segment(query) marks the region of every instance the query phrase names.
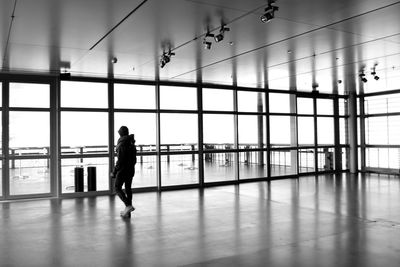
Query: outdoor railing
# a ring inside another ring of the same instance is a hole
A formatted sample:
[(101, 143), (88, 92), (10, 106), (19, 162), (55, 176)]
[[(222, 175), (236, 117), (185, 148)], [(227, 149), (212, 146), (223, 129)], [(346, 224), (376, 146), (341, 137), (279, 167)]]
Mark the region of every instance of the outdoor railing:
[[(232, 143), (208, 143), (204, 145), (204, 157), (205, 161), (210, 162), (228, 163), (233, 161), (233, 152), (237, 151)], [(252, 144), (240, 144), (239, 149), (239, 163), (250, 164), (262, 164), (265, 162), (264, 151), (259, 151), (258, 144)], [(30, 156), (33, 158), (36, 156), (49, 156), (50, 147), (21, 147), (10, 149), (10, 167), (15, 169), (15, 160), (20, 156)], [(63, 146), (61, 149), (62, 155), (73, 155), (77, 157), (94, 154), (108, 154), (108, 146), (81, 146), (73, 147)], [(166, 161), (170, 162), (170, 153), (179, 152), (190, 152), (192, 161), (195, 161), (195, 153), (198, 149), (198, 145), (193, 143), (188, 143), (184, 144), (163, 144), (159, 147), (166, 157)], [(292, 153), (296, 153), (296, 149), (286, 148), (275, 149), (270, 151), (270, 156), (271, 164), (277, 166), (292, 166)], [(299, 167), (313, 167), (314, 163), (314, 149), (303, 149), (299, 148)], [(143, 159), (149, 153), (155, 155), (156, 149), (156, 145), (152, 144), (137, 144), (138, 158), (138, 162), (143, 164)], [(325, 155), (319, 158), (319, 165), (325, 165), (325, 160), (328, 156), (332, 159), (332, 152), (328, 151), (318, 151), (318, 155)], [(47, 158), (47, 167), (49, 167), (49, 158)]]

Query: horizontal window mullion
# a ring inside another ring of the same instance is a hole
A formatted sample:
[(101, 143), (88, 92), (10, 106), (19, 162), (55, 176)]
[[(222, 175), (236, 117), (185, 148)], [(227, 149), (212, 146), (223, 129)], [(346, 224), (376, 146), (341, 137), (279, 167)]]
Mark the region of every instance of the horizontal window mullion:
[(400, 89), (396, 89), (394, 90), (384, 91), (378, 92), (366, 93), (362, 95), (357, 95), (357, 97), (361, 97), (360, 96), (367, 98), (368, 97), (374, 96), (387, 95), (400, 93)]
[(365, 148), (400, 148), (400, 144), (398, 145), (383, 145), (375, 144), (377, 145), (371, 144), (365, 144)]
[(240, 148), (236, 150), (238, 150), (238, 152), (258, 152), (267, 151), (270, 149), (266, 148), (247, 148), (249, 149), (244, 148)]
[(272, 116), (295, 116), (298, 114), (294, 113), (284, 113), (270, 112), (269, 115)]
[(62, 154), (60, 155), (60, 159), (64, 159), (79, 158), (96, 158), (109, 157), (111, 156), (110, 153), (106, 154), (102, 153), (103, 154)]
[(258, 116), (263, 115), (261, 116), (266, 116), (269, 114), (266, 112), (250, 112), (238, 111), (237, 114), (240, 115), (254, 115)]
[(122, 109), (118, 108), (114, 108), (114, 112), (127, 113), (155, 113), (158, 111), (155, 109), (128, 109), (124, 108)]
[(82, 108), (62, 107), (59, 109), (62, 113), (63, 111), (72, 112), (108, 112), (111, 110), (107, 108)]
[(369, 117), (379, 117), (394, 116), (399, 116), (400, 114), (400, 112), (394, 112), (390, 113), (380, 113), (370, 114), (366, 114), (362, 117), (368, 118)]
[(297, 114), (297, 117), (314, 117), (314, 114)]
[(271, 147), (270, 146), (269, 151), (289, 151), (296, 150), (299, 148), (295, 146), (291, 146), (289, 147)]
[(191, 110), (178, 110), (164, 109), (160, 109), (160, 113), (177, 113), (194, 114), (198, 114), (198, 110), (195, 109)]
[(160, 155), (181, 155), (185, 154), (190, 155), (198, 154), (198, 150), (192, 150), (176, 151), (162, 151), (164, 150), (160, 151)]
[(7, 157), (10, 159), (50, 159), (51, 155), (50, 154), (44, 155), (39, 155), (35, 154), (31, 155), (13, 155), (11, 154)]
[(38, 108), (22, 107), (9, 107), (8, 110), (11, 111), (20, 111), (37, 112), (50, 112), (51, 108)]
[(320, 117), (334, 118), (338, 116), (334, 116), (332, 113), (332, 115), (322, 114), (318, 114), (315, 116)]

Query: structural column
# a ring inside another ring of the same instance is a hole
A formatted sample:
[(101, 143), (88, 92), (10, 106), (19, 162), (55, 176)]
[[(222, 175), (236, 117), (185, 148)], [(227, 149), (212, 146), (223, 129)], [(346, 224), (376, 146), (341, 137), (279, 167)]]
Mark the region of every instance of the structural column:
[(258, 160), (257, 164), (260, 166), (264, 165), (264, 152), (261, 150), (264, 146), (264, 114), (263, 116), (264, 108), (264, 104), (263, 97), (264, 93), (259, 92), (258, 94), (257, 92), (257, 111), (260, 115), (257, 115), (258, 137), (258, 147), (260, 150), (258, 153)]
[(358, 158), (357, 135), (357, 96), (355, 92), (350, 92), (349, 95), (348, 106), (349, 116), (348, 121), (349, 141), (350, 151), (349, 164), (349, 168), (351, 173), (357, 173), (358, 171)]

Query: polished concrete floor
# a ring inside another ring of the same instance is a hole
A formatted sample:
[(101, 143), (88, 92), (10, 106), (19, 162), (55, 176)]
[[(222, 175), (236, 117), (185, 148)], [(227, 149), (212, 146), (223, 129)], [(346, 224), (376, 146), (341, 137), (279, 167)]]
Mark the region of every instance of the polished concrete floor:
[(369, 175), (361, 177), (335, 176), (303, 177), (299, 179), (282, 180), (209, 188), (202, 190), (183, 190), (158, 193), (142, 193), (133, 195), (136, 209), (131, 219), (119, 218), (119, 212), (122, 206), (118, 198), (106, 196), (90, 198), (24, 201), (0, 203), (0, 266), (217, 266), (364, 266), (400, 266), (400, 180), (398, 176)]

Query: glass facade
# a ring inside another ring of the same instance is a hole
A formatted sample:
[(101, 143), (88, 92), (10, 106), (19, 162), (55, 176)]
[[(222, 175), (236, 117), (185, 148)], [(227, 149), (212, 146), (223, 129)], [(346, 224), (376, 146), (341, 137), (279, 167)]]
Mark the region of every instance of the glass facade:
[(398, 114), (400, 110), (400, 93), (395, 93), (391, 94), (384, 94), (372, 96), (368, 96), (359, 104), (364, 106), (365, 113), (364, 124), (365, 129), (360, 129), (360, 132), (364, 130), (365, 151), (361, 149), (360, 153), (365, 153), (365, 166), (367, 170), (382, 171), (392, 173), (398, 173), (400, 158), (400, 115)]
[[(205, 88), (194, 86), (175, 86), (100, 81), (61, 81), (58, 106), (50, 91), (51, 83), (8, 83), (7, 90), (8, 102), (7, 153), (7, 168), (1, 172), (0, 195), (15, 196), (50, 194), (76, 194), (76, 169), (83, 170), (83, 193), (88, 192), (88, 169), (96, 168), (97, 192), (108, 192), (112, 191), (113, 181), (109, 175), (116, 161), (115, 149), (119, 136), (117, 132), (120, 126), (125, 125), (135, 137), (137, 149), (137, 162), (133, 188), (137, 189), (195, 185), (253, 179), (263, 179), (334, 170), (335, 162), (335, 127), (334, 102), (338, 100), (337, 123), (340, 128), (340, 145), (347, 151), (347, 112), (345, 99), (322, 98), (312, 95), (302, 98), (288, 91), (276, 92), (267, 92), (262, 89), (247, 90), (233, 87), (229, 89)], [(369, 127), (385, 126), (386, 140), (381, 138), (380, 142), (396, 142), (397, 117), (393, 116), (389, 118), (368, 118), (365, 123)], [(378, 152), (381, 159), (395, 152)], [(51, 159), (59, 162), (57, 169), (52, 169)], [(367, 158), (372, 161), (375, 153), (371, 149)], [(347, 152), (341, 157), (346, 167)], [(58, 118), (56, 125), (53, 116)], [(4, 162), (3, 154), (0, 161)]]

